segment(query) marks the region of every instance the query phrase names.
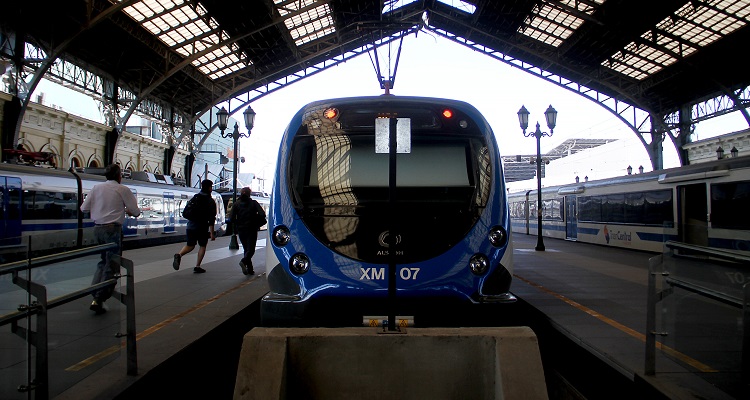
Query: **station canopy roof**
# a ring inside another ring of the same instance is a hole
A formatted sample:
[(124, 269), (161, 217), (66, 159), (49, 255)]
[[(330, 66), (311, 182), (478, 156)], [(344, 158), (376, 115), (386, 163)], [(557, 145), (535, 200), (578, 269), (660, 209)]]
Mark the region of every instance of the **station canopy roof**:
[[(137, 104), (137, 112), (163, 118), (170, 112), (192, 121), (222, 101), (239, 98), (238, 106), (319, 71), (423, 29), (445, 37), (591, 97), (612, 99), (660, 116), (709, 98), (728, 95), (736, 107), (744, 102), (742, 92), (750, 83), (750, 77), (740, 55), (750, 42), (750, 0), (545, 0), (464, 0), (253, 0), (85, 0), (51, 1), (25, 0), (6, 5), (0, 17), (2, 59), (6, 67), (18, 59), (17, 39), (29, 42), (24, 55), (26, 72), (43, 70), (61, 82), (85, 91), (111, 95), (116, 86), (121, 107)], [(77, 71), (87, 71), (105, 79), (96, 84)]]

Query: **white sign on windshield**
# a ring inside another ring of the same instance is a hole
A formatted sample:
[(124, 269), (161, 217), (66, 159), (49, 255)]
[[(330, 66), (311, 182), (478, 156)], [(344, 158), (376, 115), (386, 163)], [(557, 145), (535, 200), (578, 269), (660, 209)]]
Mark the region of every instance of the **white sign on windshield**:
[[(396, 129), (396, 153), (411, 153), (411, 122), (410, 118), (397, 118)], [(376, 153), (390, 153), (390, 138), (389, 136), (390, 118), (377, 118), (375, 121), (375, 149)]]

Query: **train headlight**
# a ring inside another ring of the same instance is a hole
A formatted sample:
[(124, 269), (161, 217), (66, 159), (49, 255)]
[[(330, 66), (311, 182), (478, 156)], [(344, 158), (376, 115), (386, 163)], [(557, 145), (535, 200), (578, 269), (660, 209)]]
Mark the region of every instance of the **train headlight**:
[(281, 225), (274, 229), (272, 236), (272, 239), (275, 245), (279, 247), (283, 247), (290, 242), (291, 236), (289, 229), (285, 226)]
[(305, 274), (309, 269), (310, 265), (310, 260), (305, 254), (301, 253), (297, 253), (290, 258), (289, 265), (291, 272), (297, 275)]
[(508, 237), (507, 233), (503, 227), (499, 226), (496, 226), (492, 228), (491, 227), (488, 237), (491, 244), (495, 247), (501, 247), (507, 243)]
[(488, 271), (489, 265), (489, 261), (485, 255), (479, 254), (475, 254), (470, 258), (469, 263), (469, 267), (472, 273), (476, 275), (481, 275)]

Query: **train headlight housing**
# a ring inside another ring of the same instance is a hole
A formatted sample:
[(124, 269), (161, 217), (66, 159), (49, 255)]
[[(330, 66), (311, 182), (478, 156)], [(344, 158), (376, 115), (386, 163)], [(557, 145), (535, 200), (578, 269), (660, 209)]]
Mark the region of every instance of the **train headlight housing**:
[(485, 255), (481, 254), (475, 254), (470, 258), (469, 263), (469, 267), (472, 273), (476, 275), (481, 275), (487, 272), (489, 265), (489, 260)]
[(305, 254), (301, 253), (296, 253), (290, 258), (289, 265), (291, 272), (297, 275), (301, 275), (305, 273), (309, 270), (310, 264), (310, 260)]
[(279, 247), (282, 247), (289, 243), (291, 239), (291, 235), (289, 230), (286, 226), (280, 225), (273, 230), (272, 239), (275, 245)]
[(495, 226), (490, 229), (488, 236), (490, 243), (495, 247), (500, 247), (506, 244), (508, 239), (507, 233), (503, 227), (499, 226)]

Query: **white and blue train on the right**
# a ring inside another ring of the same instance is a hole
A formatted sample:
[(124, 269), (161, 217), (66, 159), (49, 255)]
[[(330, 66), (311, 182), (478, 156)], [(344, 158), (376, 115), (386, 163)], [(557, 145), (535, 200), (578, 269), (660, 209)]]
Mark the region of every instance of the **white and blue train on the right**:
[[(669, 240), (750, 254), (750, 156), (729, 158), (680, 167), (595, 181), (542, 188), (542, 231), (545, 236), (610, 246), (662, 253), (664, 241)], [(536, 235), (537, 229), (537, 190), (509, 193), (509, 203), (513, 232)]]

